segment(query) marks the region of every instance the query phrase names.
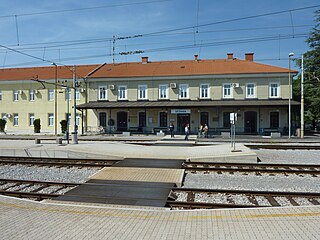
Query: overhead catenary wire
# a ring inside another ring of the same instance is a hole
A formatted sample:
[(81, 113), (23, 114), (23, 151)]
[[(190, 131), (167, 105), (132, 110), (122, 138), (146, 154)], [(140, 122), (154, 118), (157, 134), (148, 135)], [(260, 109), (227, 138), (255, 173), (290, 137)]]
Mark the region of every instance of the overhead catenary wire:
[(77, 8), (69, 9), (57, 10), (45, 11), (29, 13), (25, 13), (12, 15), (4, 15), (0, 16), (0, 18), (8, 18), (18, 16), (16, 17), (31, 16), (49, 14), (63, 13), (68, 12), (72, 12), (81, 11), (98, 9), (105, 8), (121, 7), (128, 6), (137, 5), (148, 4), (157, 3), (174, 1), (172, 0), (156, 0), (152, 1), (144, 1), (140, 2), (124, 3), (119, 4), (105, 5), (90, 7)]

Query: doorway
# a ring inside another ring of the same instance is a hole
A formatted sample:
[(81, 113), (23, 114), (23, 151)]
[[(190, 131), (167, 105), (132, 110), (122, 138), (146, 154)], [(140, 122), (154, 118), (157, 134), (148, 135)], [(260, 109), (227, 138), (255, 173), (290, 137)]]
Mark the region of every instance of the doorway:
[(127, 131), (127, 119), (128, 113), (124, 111), (120, 111), (122, 112), (117, 112), (117, 131)]
[(249, 112), (245, 112), (244, 122), (245, 120), (244, 127), (244, 132), (247, 133), (257, 133), (257, 112), (253, 111), (247, 111)]
[[(184, 133), (184, 129), (186, 124), (190, 124), (190, 114), (178, 114), (177, 117), (177, 132), (180, 133)], [(191, 127), (190, 128), (191, 130)]]
[(107, 116), (106, 112), (100, 112), (99, 115), (99, 127), (103, 127), (104, 131), (106, 130), (107, 124)]

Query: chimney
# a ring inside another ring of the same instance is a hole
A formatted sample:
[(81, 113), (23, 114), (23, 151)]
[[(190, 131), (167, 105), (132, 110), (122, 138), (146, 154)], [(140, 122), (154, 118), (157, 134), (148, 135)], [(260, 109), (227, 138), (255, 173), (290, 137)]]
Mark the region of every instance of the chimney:
[(233, 59), (233, 53), (227, 53), (227, 59)]
[(148, 57), (142, 57), (142, 64), (147, 64), (148, 62)]
[(253, 61), (254, 59), (253, 55), (254, 57), (254, 53), (245, 53), (245, 60), (249, 61)]
[(196, 55), (198, 54), (194, 55), (194, 60), (197, 61), (198, 61), (198, 55)]

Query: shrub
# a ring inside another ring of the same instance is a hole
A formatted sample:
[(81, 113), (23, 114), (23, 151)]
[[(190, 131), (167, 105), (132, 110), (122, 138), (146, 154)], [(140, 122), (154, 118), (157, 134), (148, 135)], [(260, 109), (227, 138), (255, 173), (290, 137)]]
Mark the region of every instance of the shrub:
[(61, 120), (60, 122), (62, 133), (66, 133), (67, 129), (67, 124), (68, 124), (67, 120)]
[(40, 133), (41, 126), (40, 121), (40, 119), (35, 119), (34, 122), (34, 133)]
[(6, 120), (2, 119), (0, 119), (0, 132), (4, 132), (5, 127), (6, 123)]

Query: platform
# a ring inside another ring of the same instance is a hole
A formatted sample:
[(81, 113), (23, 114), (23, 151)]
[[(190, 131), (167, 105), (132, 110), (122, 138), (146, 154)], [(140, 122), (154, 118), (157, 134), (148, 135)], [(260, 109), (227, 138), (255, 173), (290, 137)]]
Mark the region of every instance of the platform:
[(94, 206), (85, 206), (64, 204), (42, 203), (0, 196), (0, 216), (1, 238), (6, 240), (39, 239), (90, 239), (94, 240), (111, 239), (147, 239), (175, 239), (179, 240), (190, 239), (261, 239), (297, 239), (301, 240), (308, 239), (319, 239), (320, 206), (307, 207), (271, 208), (220, 210), (165, 211), (161, 210), (140, 210)]

